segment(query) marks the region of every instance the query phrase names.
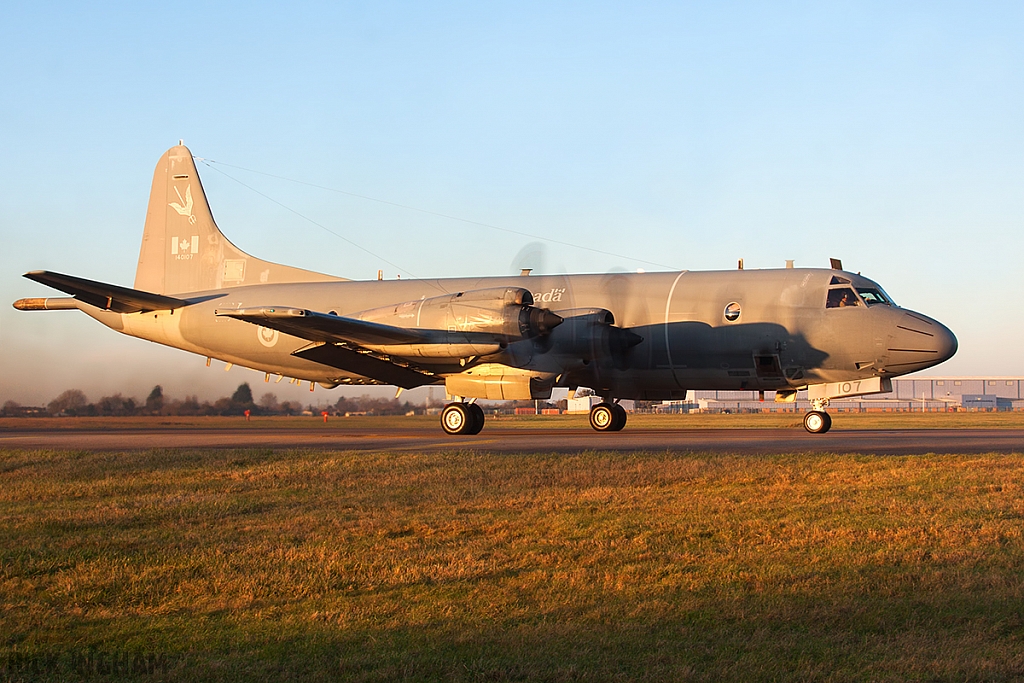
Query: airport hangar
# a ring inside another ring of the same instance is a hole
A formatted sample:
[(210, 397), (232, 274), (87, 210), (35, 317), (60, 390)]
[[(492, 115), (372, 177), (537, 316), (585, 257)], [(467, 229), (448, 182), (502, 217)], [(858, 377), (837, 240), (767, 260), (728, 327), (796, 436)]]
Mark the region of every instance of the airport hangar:
[[(910, 377), (892, 378), (892, 392), (847, 398), (831, 399), (828, 412), (940, 412), (964, 410), (1002, 411), (1024, 410), (1024, 377)], [(668, 401), (651, 405), (652, 412), (805, 412), (811, 408), (806, 389), (798, 392), (796, 401), (791, 403), (775, 402), (775, 392), (765, 391), (762, 397), (758, 391), (707, 391), (690, 391), (685, 401)]]

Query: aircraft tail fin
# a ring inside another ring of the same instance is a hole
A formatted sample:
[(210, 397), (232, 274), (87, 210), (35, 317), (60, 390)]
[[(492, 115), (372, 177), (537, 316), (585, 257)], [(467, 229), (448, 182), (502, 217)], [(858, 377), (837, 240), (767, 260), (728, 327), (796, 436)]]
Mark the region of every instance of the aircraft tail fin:
[(237, 286), (266, 283), (337, 281), (341, 278), (264, 261), (250, 256), (233, 245), (218, 229), (206, 198), (191, 152), (183, 144), (170, 148), (160, 159), (155, 170), (134, 286), (138, 290), (162, 294), (174, 294), (219, 289)]

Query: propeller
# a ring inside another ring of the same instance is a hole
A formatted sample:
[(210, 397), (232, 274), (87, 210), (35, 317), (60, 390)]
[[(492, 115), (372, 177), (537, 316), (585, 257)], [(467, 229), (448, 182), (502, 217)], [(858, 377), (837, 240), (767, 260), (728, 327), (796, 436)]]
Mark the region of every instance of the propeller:
[(604, 298), (608, 303), (608, 307), (613, 313), (617, 325), (621, 325), (625, 322), (629, 312), (631, 287), (627, 273), (624, 269), (616, 268), (603, 275), (601, 282), (601, 287)]
[(614, 366), (618, 369), (625, 369), (627, 365), (627, 356), (630, 350), (642, 341), (643, 337), (625, 328), (633, 321), (638, 319), (636, 307), (643, 305), (638, 298), (632, 295), (632, 279), (627, 277), (625, 269), (616, 269), (603, 277), (601, 286), (615, 319), (615, 326), (609, 329), (609, 348)]
[(510, 267), (511, 274), (517, 275), (521, 274), (523, 270), (529, 270), (536, 274), (541, 274), (545, 272), (547, 257), (547, 244), (535, 241), (526, 244), (514, 257), (511, 262)]

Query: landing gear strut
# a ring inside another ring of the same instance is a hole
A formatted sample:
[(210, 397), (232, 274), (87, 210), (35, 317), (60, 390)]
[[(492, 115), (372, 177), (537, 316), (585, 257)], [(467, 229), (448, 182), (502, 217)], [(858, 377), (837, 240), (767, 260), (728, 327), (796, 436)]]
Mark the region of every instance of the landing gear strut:
[(597, 431), (605, 432), (612, 431), (619, 431), (625, 426), (627, 418), (626, 412), (619, 404), (603, 402), (592, 407), (590, 414), (590, 425)]
[(444, 431), (452, 435), (474, 435), (479, 433), (484, 425), (484, 414), (479, 405), (461, 402), (448, 404), (443, 410), (441, 416), (441, 424)]

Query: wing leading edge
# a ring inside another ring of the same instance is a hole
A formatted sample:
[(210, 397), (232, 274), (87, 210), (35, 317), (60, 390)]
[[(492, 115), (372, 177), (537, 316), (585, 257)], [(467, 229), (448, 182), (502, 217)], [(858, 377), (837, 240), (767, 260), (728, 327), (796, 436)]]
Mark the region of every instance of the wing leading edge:
[(234, 309), (216, 309), (215, 316), (229, 317), (277, 330), (301, 338), (316, 342), (347, 342), (364, 345), (428, 343), (428, 335), (422, 331), (402, 328), (325, 313), (290, 307), (253, 307)]

